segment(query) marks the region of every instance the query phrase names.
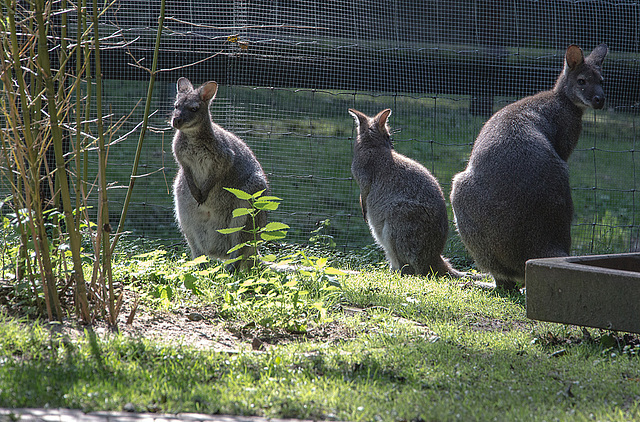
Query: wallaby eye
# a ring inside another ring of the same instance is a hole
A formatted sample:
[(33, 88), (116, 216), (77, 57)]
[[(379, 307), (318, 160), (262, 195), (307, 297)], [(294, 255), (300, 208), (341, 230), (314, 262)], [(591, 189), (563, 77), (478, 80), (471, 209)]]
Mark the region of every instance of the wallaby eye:
[(577, 81), (579, 86), (580, 84), (581, 86), (586, 84), (586, 80), (583, 78), (579, 78)]
[(189, 108), (191, 109), (190, 110), (193, 112), (197, 112), (199, 108), (198, 106), (193, 106)]

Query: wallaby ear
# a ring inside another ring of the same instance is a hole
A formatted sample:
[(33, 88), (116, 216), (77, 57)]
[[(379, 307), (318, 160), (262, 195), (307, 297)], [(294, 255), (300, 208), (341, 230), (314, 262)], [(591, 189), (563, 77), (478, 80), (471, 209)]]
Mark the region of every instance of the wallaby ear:
[(363, 113), (357, 110), (353, 109), (349, 109), (348, 111), (351, 116), (352, 116), (359, 127), (367, 125), (370, 118)]
[(599, 67), (601, 67), (604, 60), (608, 52), (608, 48), (606, 44), (603, 43), (595, 48), (589, 55), (585, 60), (590, 62)]
[(385, 109), (377, 114), (374, 118), (374, 120), (378, 126), (378, 128), (383, 132), (386, 128), (387, 121), (389, 116), (391, 115), (392, 111), (391, 109)]
[(212, 81), (211, 81), (204, 84), (199, 88), (200, 96), (201, 99), (206, 102), (214, 98), (217, 92), (218, 86), (216, 82)]
[(565, 56), (565, 70), (567, 66), (570, 70), (574, 70), (576, 67), (584, 62), (584, 56), (582, 50), (576, 45), (570, 45), (567, 49)]
[(188, 92), (194, 89), (191, 83), (188, 79), (184, 77), (180, 77), (177, 82), (177, 91), (182, 93), (187, 92)]

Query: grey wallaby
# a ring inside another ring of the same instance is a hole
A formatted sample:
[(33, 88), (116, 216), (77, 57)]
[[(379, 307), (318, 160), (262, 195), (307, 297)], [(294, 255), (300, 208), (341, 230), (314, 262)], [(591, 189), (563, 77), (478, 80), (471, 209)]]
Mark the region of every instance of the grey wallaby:
[(449, 231), (448, 219), (445, 201), (442, 191), (435, 177), (421, 164), (397, 152), (393, 148), (387, 121), (391, 113), (389, 109), (383, 110), (372, 118), (354, 109), (349, 109), (349, 113), (353, 116), (357, 126), (357, 136), (353, 152), (352, 173), (360, 188), (360, 202), (364, 218), (368, 225), (375, 240), (383, 249), (392, 269), (404, 274), (435, 275), (449, 274), (456, 277), (461, 277), (467, 275), (453, 269), (449, 263), (441, 256)]
[[(209, 110), (210, 102), (217, 94), (217, 83), (208, 81), (195, 90), (188, 78), (180, 77), (177, 82), (177, 93), (170, 124), (177, 130), (173, 140), (173, 153), (179, 167), (173, 186), (176, 218), (181, 231), (188, 242), (193, 258), (203, 255), (222, 260), (243, 257), (234, 263), (230, 269), (240, 269), (249, 266), (248, 257), (255, 256), (256, 251), (247, 246), (229, 255), (228, 251), (236, 245), (251, 240), (251, 234), (242, 231), (231, 234), (221, 234), (216, 230), (244, 226), (250, 230), (253, 225), (249, 216), (232, 217), (233, 209), (248, 207), (248, 203), (222, 188), (236, 188), (251, 194), (268, 189), (267, 178), (260, 164), (251, 150), (240, 138), (212, 122)], [(262, 227), (266, 224), (266, 213), (259, 212), (256, 219), (257, 226)]]
[(524, 285), (525, 263), (528, 259), (569, 255), (571, 243), (570, 227), (573, 215), (573, 209), (567, 161), (577, 144), (582, 128), (582, 114), (587, 108), (602, 109), (606, 97), (603, 92), (601, 67), (609, 48), (603, 44), (594, 49), (586, 59), (578, 46), (572, 45), (566, 50), (564, 68), (553, 89), (520, 100), (501, 109), (490, 118), (481, 130), (474, 144), (466, 170), (454, 176), (452, 190), (450, 196), (458, 231), (463, 242), (480, 269), (492, 273), (498, 287), (512, 289)]

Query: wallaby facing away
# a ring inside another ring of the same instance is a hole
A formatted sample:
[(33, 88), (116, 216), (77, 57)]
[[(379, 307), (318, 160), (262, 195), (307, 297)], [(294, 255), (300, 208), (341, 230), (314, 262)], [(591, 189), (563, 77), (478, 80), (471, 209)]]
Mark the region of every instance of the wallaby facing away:
[(436, 275), (449, 274), (458, 278), (465, 275), (453, 269), (441, 255), (445, 245), (449, 229), (447, 212), (443, 193), (437, 181), (424, 166), (400, 154), (393, 149), (387, 122), (391, 110), (385, 109), (372, 118), (354, 109), (348, 109), (357, 124), (357, 136), (353, 152), (352, 173), (360, 188), (360, 202), (363, 214), (376, 241), (383, 249), (392, 269), (399, 271), (403, 274)]
[(480, 268), (492, 274), (498, 287), (512, 289), (524, 284), (525, 262), (529, 259), (569, 255), (571, 243), (570, 227), (573, 214), (573, 205), (570, 188), (567, 160), (577, 144), (582, 127), (582, 114), (588, 108), (602, 109), (605, 98), (602, 86), (601, 66), (609, 49), (604, 44), (594, 49), (586, 59), (578, 46), (572, 44), (566, 51), (564, 68), (552, 90), (541, 92), (504, 107), (487, 121), (476, 140), (466, 170), (455, 176), (450, 197), (459, 233), (463, 242)]
[[(235, 258), (241, 256), (245, 258), (233, 264), (233, 269), (245, 268), (249, 264), (246, 258), (255, 255), (255, 251), (247, 247), (228, 255), (227, 251), (236, 245), (251, 239), (251, 235), (243, 231), (228, 235), (217, 233), (218, 229), (245, 226), (252, 229), (249, 216), (232, 217), (233, 209), (249, 206), (247, 202), (240, 199), (222, 188), (236, 188), (251, 194), (268, 188), (266, 175), (252, 151), (241, 139), (212, 122), (209, 110), (210, 101), (215, 97), (218, 85), (214, 82), (207, 82), (195, 90), (188, 78), (181, 77), (177, 82), (177, 94), (171, 119), (172, 126), (177, 130), (173, 140), (173, 153), (179, 167), (173, 186), (176, 218), (179, 226), (190, 247), (193, 258), (204, 255), (219, 259)], [(266, 214), (259, 212), (256, 224), (261, 227), (266, 224)]]

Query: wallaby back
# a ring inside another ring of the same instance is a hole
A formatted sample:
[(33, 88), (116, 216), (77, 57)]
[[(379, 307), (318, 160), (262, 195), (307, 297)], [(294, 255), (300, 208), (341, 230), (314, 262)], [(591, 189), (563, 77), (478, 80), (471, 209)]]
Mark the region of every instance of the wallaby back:
[(444, 196), (438, 182), (425, 167), (403, 155), (398, 153), (393, 149), (387, 121), (392, 110), (384, 110), (371, 118), (353, 108), (348, 111), (353, 116), (357, 126), (357, 133), (351, 170), (354, 177), (360, 188), (360, 203), (364, 217), (375, 240), (383, 249), (392, 269), (407, 274), (432, 274), (462, 276), (463, 274), (456, 271), (441, 256), (448, 234), (448, 220)]
[(476, 140), (466, 170), (456, 175), (453, 180), (451, 200), (458, 230), (463, 242), (481, 269), (489, 272), (494, 276), (497, 286), (510, 289), (524, 283), (525, 263), (528, 259), (569, 255), (571, 243), (570, 227), (573, 213), (567, 160), (577, 144), (582, 128), (582, 116), (585, 108), (601, 109), (604, 105), (601, 67), (608, 50), (605, 45), (598, 46), (586, 59), (578, 46), (572, 45), (566, 50), (564, 67), (553, 89), (523, 99), (505, 107), (492, 116), (483, 127)]
[[(177, 93), (171, 120), (172, 126), (177, 130), (173, 140), (172, 150), (179, 169), (173, 185), (176, 220), (189, 245), (193, 258), (204, 255), (219, 259), (245, 257), (232, 268), (246, 267), (249, 263), (245, 260), (250, 256), (255, 256), (255, 251), (247, 247), (231, 254), (227, 253), (233, 246), (251, 240), (251, 235), (243, 231), (230, 235), (222, 235), (216, 230), (244, 226), (250, 230), (252, 223), (248, 216), (232, 217), (233, 209), (246, 208), (249, 204), (222, 188), (236, 188), (251, 194), (268, 189), (267, 177), (252, 151), (241, 139), (212, 122), (209, 110), (210, 101), (216, 96), (217, 84), (209, 81), (196, 89), (187, 78), (180, 78), (177, 82)], [(266, 225), (266, 214), (259, 212), (256, 221), (258, 226)]]

